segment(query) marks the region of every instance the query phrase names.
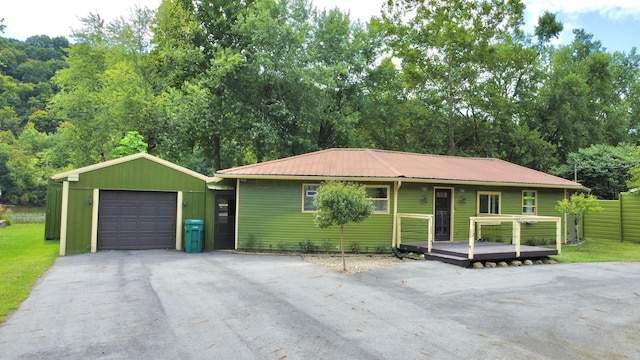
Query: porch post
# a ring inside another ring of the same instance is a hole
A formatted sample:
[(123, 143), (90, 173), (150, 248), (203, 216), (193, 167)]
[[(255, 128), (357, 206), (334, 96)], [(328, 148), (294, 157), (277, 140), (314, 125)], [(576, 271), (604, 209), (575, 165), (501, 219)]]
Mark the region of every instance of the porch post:
[(468, 259), (472, 260), (474, 256), (474, 252), (475, 226), (475, 221), (474, 217), (470, 217), (470, 221), (469, 242), (469, 250)]
[(434, 237), (433, 232), (433, 216), (430, 216), (428, 219), (428, 253), (432, 253), (433, 237)]
[(557, 218), (556, 223), (556, 248), (559, 256), (561, 254), (562, 234), (562, 228), (561, 219), (559, 218)]
[(520, 257), (521, 250), (521, 246), (520, 241), (521, 241), (520, 236), (520, 223), (519, 219), (514, 219), (516, 220), (512, 220), (513, 226), (512, 233), (513, 231), (513, 240), (515, 244), (515, 247), (516, 257)]

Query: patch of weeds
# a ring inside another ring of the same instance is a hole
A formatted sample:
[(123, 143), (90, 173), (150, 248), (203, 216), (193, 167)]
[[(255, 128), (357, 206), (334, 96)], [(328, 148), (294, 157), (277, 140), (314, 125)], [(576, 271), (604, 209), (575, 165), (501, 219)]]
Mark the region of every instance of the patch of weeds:
[(332, 249), (332, 244), (330, 240), (325, 238), (320, 246), (321, 250), (327, 253)]
[(376, 253), (379, 254), (384, 254), (390, 252), (390, 247), (382, 246), (377, 246), (376, 249)]
[(315, 250), (315, 246), (313, 242), (310, 240), (305, 241), (307, 242), (300, 241), (302, 242), (299, 242), (300, 251), (303, 253), (309, 253), (314, 251)]
[(360, 252), (360, 244), (358, 242), (355, 242), (351, 243), (351, 252), (355, 254), (359, 254)]
[(286, 249), (286, 245), (288, 245), (282, 242), (280, 242), (276, 244), (276, 249), (281, 252), (284, 252)]
[(250, 234), (245, 242), (244, 241), (243, 248), (245, 250), (260, 250), (262, 247), (262, 241), (256, 239), (255, 235), (251, 234)]

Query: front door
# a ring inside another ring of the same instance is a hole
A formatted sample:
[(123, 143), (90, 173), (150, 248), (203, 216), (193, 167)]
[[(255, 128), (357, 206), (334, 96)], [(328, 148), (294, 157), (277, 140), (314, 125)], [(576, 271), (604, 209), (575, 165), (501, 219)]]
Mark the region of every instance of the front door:
[(216, 195), (215, 202), (215, 213), (214, 226), (215, 230), (214, 245), (214, 249), (219, 249), (224, 250), (235, 249), (235, 218), (236, 214), (235, 197), (234, 195)]
[(435, 194), (434, 206), (435, 220), (435, 228), (434, 241), (451, 241), (451, 220), (452, 200), (451, 202), (452, 193), (452, 189), (441, 189), (437, 188), (434, 190)]

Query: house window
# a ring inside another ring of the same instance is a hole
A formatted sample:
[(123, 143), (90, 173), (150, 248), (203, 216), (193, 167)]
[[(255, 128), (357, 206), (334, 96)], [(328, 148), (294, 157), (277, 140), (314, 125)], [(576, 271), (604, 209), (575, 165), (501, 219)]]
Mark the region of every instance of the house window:
[(531, 215), (537, 215), (537, 192), (533, 190), (524, 190), (522, 193), (522, 214)]
[(389, 210), (389, 186), (365, 186), (366, 196), (366, 200), (372, 201), (374, 205), (374, 213), (381, 213), (388, 214)]
[(317, 208), (314, 203), (314, 199), (318, 192), (320, 185), (318, 184), (303, 184), (302, 190), (303, 188), (302, 200), (303, 198), (302, 211), (305, 212), (316, 212)]
[(498, 192), (478, 192), (478, 214), (500, 214), (500, 198), (501, 194)]

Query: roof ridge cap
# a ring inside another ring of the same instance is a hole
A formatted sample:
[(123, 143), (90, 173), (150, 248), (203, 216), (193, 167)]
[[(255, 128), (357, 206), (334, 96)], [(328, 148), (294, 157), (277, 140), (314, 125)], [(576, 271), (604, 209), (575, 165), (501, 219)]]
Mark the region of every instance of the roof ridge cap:
[(364, 149), (365, 153), (366, 153), (373, 157), (375, 160), (379, 162), (385, 167), (398, 177), (404, 177), (404, 174), (388, 163), (377, 154), (375, 149)]

